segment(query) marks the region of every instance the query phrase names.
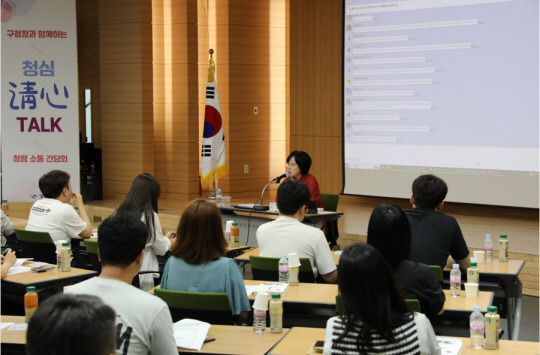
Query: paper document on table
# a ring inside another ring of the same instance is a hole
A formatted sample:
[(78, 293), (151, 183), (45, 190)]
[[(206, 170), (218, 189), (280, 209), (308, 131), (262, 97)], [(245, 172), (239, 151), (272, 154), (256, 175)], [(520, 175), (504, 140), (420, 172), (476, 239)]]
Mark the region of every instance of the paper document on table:
[(44, 265), (46, 265), (49, 263), (45, 262), (35, 262), (30, 265), (33, 267), (40, 267)]
[(457, 338), (441, 337), (437, 337), (438, 345), (440, 346), (441, 350), (441, 354), (450, 355), (458, 355), (462, 353), (463, 349), (463, 344), (462, 339)]
[(246, 292), (248, 296), (249, 296), (257, 291), (258, 286), (256, 285), (245, 285)]
[(20, 273), (29, 272), (31, 271), (31, 267), (19, 266), (12, 266), (8, 271), (7, 275), (12, 275)]
[(192, 319), (186, 318), (174, 323), (173, 328), (175, 341), (177, 346), (182, 348), (196, 350), (200, 351), (211, 325), (208, 323)]
[(255, 204), (237, 204), (232, 207), (238, 208), (247, 209), (253, 209), (254, 205)]
[(13, 266), (23, 266), (21, 265), (25, 262), (23, 261), (29, 260), (33, 260), (33, 258), (18, 258), (16, 262), (15, 262)]
[(342, 253), (342, 251), (340, 250), (337, 251), (336, 250), (334, 254), (337, 255), (341, 255)]
[(0, 329), (3, 329), (10, 326), (14, 324), (13, 322), (2, 322), (0, 325)]
[(15, 323), (10, 326), (9, 330), (18, 331), (26, 331), (28, 326), (28, 323)]
[(265, 292), (271, 295), (273, 293), (278, 293), (282, 295), (282, 296), (285, 295), (288, 290), (289, 284), (287, 283), (281, 282), (270, 282), (266, 283), (260, 284), (255, 292)]
[(93, 232), (90, 238), (93, 239), (95, 238), (96, 240), (98, 237), (98, 233), (97, 232)]

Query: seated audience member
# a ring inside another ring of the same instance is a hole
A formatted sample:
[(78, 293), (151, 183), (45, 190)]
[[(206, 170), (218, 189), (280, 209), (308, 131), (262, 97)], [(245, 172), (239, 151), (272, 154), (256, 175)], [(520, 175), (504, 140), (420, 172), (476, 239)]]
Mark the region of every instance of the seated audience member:
[(5, 214), (3, 210), (1, 210), (1, 246), (5, 246), (8, 242), (8, 239), (14, 239), (9, 237), (13, 237), (15, 233), (14, 230), (14, 226), (7, 215)]
[(9, 270), (12, 266), (16, 263), (17, 259), (15, 252), (10, 249), (8, 249), (5, 256), (3, 254), (1, 257), (1, 279), (3, 279), (6, 277)]
[(278, 257), (282, 254), (297, 252), (299, 258), (309, 258), (316, 278), (319, 273), (326, 282), (335, 283), (337, 278), (336, 265), (324, 234), (321, 230), (301, 223), (306, 215), (306, 206), (310, 198), (309, 188), (303, 183), (299, 181), (287, 180), (280, 185), (277, 191), (277, 204), (280, 214), (276, 220), (262, 225), (258, 228), (256, 235), (260, 251), (260, 256), (269, 257)]
[[(126, 216), (117, 216), (113, 215), (102, 222), (98, 230), (98, 250), (102, 267), (101, 275), (71, 286), (66, 292), (77, 294), (88, 294), (98, 296), (116, 312), (117, 346), (117, 353), (122, 355), (151, 354), (169, 355), (178, 353), (173, 334), (171, 314), (166, 303), (157, 297), (141, 290), (131, 285), (132, 280), (138, 273), (142, 264), (143, 255), (147, 239), (147, 229), (145, 225), (139, 218)], [(85, 331), (79, 327), (79, 331)]]
[[(26, 230), (31, 231), (48, 232), (55, 243), (60, 240), (70, 241), (72, 237), (80, 236), (84, 238), (90, 238), (92, 234), (92, 226), (85, 209), (82, 196), (77, 192), (73, 193), (69, 174), (60, 170), (52, 170), (42, 176), (39, 180), (39, 186), (44, 198), (35, 202), (30, 211)], [(79, 215), (69, 203), (72, 198), (75, 204), (78, 207)]]
[(112, 355), (116, 353), (116, 336), (115, 313), (112, 308), (104, 304), (99, 297), (88, 295), (81, 295), (59, 294), (48, 299), (41, 303), (30, 320), (28, 325), (26, 350), (28, 355)]
[(448, 189), (446, 183), (441, 179), (433, 175), (421, 175), (412, 183), (412, 195), (410, 201), (414, 209), (405, 211), (411, 228), (411, 247), (408, 259), (430, 265), (438, 265), (443, 268), (447, 265), (449, 254), (459, 265), (462, 270), (466, 270), (469, 265), (470, 259), (468, 248), (456, 219), (441, 212)]
[(316, 201), (318, 207), (323, 208), (322, 200), (320, 194), (320, 190), (317, 179), (309, 173), (312, 163), (310, 156), (305, 151), (292, 151), (286, 159), (287, 169), (289, 175), (288, 179), (295, 181), (300, 181), (307, 185), (310, 191), (310, 200)]
[(232, 310), (238, 324), (246, 320), (249, 314), (250, 304), (246, 292), (241, 272), (234, 259), (224, 257), (227, 246), (223, 233), (221, 213), (215, 204), (205, 200), (198, 199), (191, 202), (183, 211), (177, 230), (177, 237), (171, 251), (172, 256), (167, 261), (162, 278), (161, 288), (170, 290), (196, 292), (227, 293)]
[[(148, 271), (159, 270), (159, 265), (157, 255), (163, 256), (169, 251), (171, 244), (170, 239), (174, 237), (174, 232), (168, 232), (164, 237), (158, 215), (158, 199), (161, 192), (161, 188), (157, 179), (150, 174), (142, 173), (137, 176), (134, 180), (131, 187), (124, 200), (115, 211), (115, 215), (132, 215), (142, 220), (146, 225), (148, 229), (148, 235), (147, 242), (143, 259), (142, 271)], [(142, 290), (147, 291), (156, 286), (159, 282), (155, 282), (159, 277), (159, 273), (153, 274), (145, 274), (139, 275), (139, 283)]]
[(327, 323), (324, 350), (324, 354), (370, 354), (374, 353), (397, 354), (440, 354), (440, 349), (432, 327), (426, 316), (420, 313), (412, 313), (407, 307), (396, 286), (394, 278), (383, 256), (368, 244), (358, 243), (353, 245), (346, 247), (341, 256), (338, 268), (338, 284), (341, 297), (341, 306), (340, 315), (330, 318)]
[(376, 207), (373, 211), (369, 221), (367, 233), (367, 243), (371, 245), (381, 253), (388, 263), (392, 271), (403, 296), (407, 298), (418, 299), (425, 314), (433, 315), (442, 313), (445, 300), (445, 295), (428, 265), (405, 259), (410, 252), (411, 236), (410, 227), (406, 216), (400, 208), (394, 205), (385, 204)]

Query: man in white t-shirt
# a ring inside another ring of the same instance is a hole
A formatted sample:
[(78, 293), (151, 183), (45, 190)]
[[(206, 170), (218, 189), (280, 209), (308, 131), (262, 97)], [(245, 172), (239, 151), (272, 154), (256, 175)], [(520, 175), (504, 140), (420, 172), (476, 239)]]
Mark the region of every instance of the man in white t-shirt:
[(300, 258), (309, 258), (316, 278), (319, 273), (326, 282), (335, 283), (337, 279), (336, 265), (324, 234), (321, 230), (301, 223), (306, 215), (306, 206), (310, 199), (311, 193), (307, 185), (299, 181), (286, 180), (282, 183), (277, 191), (277, 205), (281, 215), (275, 221), (263, 224), (258, 229), (256, 235), (260, 251), (260, 256), (269, 257), (278, 257), (282, 254), (297, 252)]
[[(30, 211), (26, 230), (33, 231), (48, 232), (55, 243), (60, 240), (65, 240), (69, 242), (71, 238), (79, 235), (84, 238), (90, 238), (92, 234), (92, 226), (84, 207), (83, 199), (80, 193), (72, 191), (70, 179), (70, 175), (66, 172), (59, 170), (52, 170), (41, 177), (39, 181), (39, 186), (44, 198), (35, 202)], [(79, 212), (78, 214), (75, 210), (69, 203), (72, 198)]]
[(102, 270), (100, 275), (72, 286), (65, 292), (77, 294), (88, 294), (98, 296), (116, 312), (117, 334), (117, 355), (133, 355), (144, 354), (163, 355), (178, 354), (173, 333), (173, 324), (168, 306), (164, 301), (131, 285), (133, 278), (137, 275), (141, 268), (147, 236), (147, 230), (145, 224), (139, 219), (129, 216), (113, 216), (103, 221), (99, 228), (98, 249), (102, 266)]

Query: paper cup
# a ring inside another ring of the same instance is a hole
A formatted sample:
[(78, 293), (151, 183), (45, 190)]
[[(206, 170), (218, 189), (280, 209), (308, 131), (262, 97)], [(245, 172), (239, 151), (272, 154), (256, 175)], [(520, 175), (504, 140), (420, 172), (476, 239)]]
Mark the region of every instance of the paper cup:
[(223, 207), (230, 207), (231, 196), (222, 196), (222, 201)]
[(277, 205), (277, 203), (269, 203), (269, 210), (273, 211), (277, 211), (278, 210)]
[(268, 306), (269, 294), (265, 292), (257, 292), (255, 300), (253, 306), (254, 309), (263, 310), (265, 311), (268, 310)]
[(299, 285), (299, 281), (298, 277), (299, 273), (299, 267), (289, 267), (289, 285), (293, 286), (298, 285)]
[(317, 208), (317, 213), (321, 213), (324, 212), (324, 208)]
[(466, 293), (466, 298), (477, 298), (479, 294), (479, 284), (477, 283), (466, 283), (464, 284)]
[(473, 254), (475, 258), (477, 263), (484, 263), (485, 261), (485, 251), (474, 251)]
[(226, 225), (225, 232), (228, 232), (230, 234), (232, 226), (232, 224), (235, 222), (233, 221), (226, 221)]
[(300, 267), (301, 264), (300, 263), (298, 255), (296, 252), (294, 252), (288, 254), (288, 263), (289, 267)]

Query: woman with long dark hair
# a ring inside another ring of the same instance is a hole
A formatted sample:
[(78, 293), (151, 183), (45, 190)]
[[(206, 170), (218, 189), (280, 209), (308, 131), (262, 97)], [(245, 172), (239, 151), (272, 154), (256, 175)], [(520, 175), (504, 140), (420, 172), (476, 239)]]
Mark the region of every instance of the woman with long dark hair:
[(405, 298), (418, 299), (424, 313), (429, 316), (442, 313), (445, 300), (445, 296), (440, 285), (428, 265), (412, 261), (407, 259), (411, 246), (411, 231), (408, 219), (404, 212), (397, 206), (390, 204), (384, 204), (376, 207), (373, 211), (369, 221), (367, 233), (367, 243), (379, 251), (387, 261), (392, 271), (401, 292)]
[[(114, 214), (121, 215), (130, 215), (140, 219), (146, 224), (148, 231), (148, 238), (144, 253), (141, 271), (157, 271), (159, 267), (157, 255), (165, 255), (169, 249), (171, 245), (170, 239), (175, 236), (175, 232), (168, 232), (164, 237), (158, 216), (158, 201), (161, 191), (159, 183), (155, 177), (146, 173), (141, 173), (134, 180), (131, 187), (124, 200), (116, 210)], [(154, 287), (154, 278), (158, 278), (159, 274), (143, 274), (139, 276), (140, 289), (147, 291)]]
[(324, 354), (374, 354), (378, 353), (391, 354), (441, 354), (432, 326), (424, 314), (410, 312), (396, 287), (394, 279), (388, 265), (382, 255), (369, 245), (360, 243), (346, 247), (341, 256), (338, 268), (338, 283), (342, 304), (340, 316), (330, 318), (327, 324)]
[(224, 257), (227, 245), (223, 232), (221, 213), (215, 204), (203, 199), (198, 199), (191, 202), (183, 211), (177, 231), (177, 239), (171, 251), (172, 256), (167, 260), (162, 279), (161, 288), (178, 291), (227, 293), (232, 310), (237, 322), (242, 323), (248, 317), (250, 306), (240, 270), (234, 259)]

